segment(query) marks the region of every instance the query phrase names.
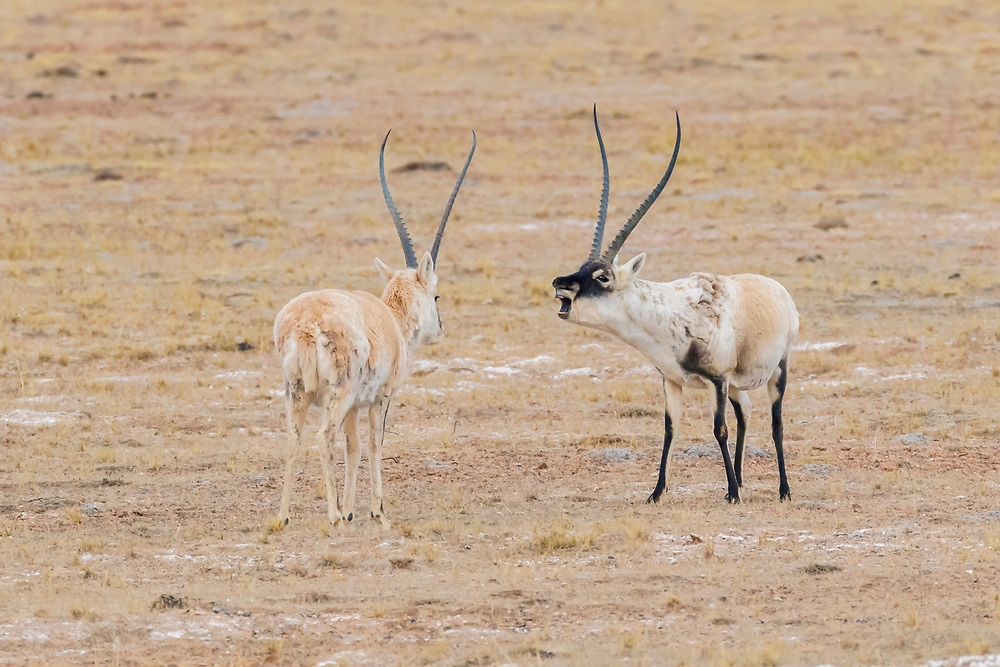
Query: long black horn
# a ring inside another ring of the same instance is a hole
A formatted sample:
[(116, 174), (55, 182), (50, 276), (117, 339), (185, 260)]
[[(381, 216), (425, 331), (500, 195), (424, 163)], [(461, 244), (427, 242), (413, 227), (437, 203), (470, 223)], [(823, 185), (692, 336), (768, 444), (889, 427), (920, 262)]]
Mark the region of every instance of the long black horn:
[(473, 131), (473, 142), (472, 147), (462, 170), (459, 176), (446, 206), (432, 247), (431, 254), (436, 269), (438, 252), (446, 224), (460, 188), (466, 175), (475, 151), (477, 142), (475, 131)]
[(384, 167), (384, 151), (390, 131), (386, 135), (380, 150), (379, 165), (381, 184), (384, 197), (394, 222), (402, 245), (407, 267), (413, 269), (417, 269), (418, 265), (411, 237), (392, 198), (386, 181)]
[(681, 139), (681, 130), (679, 115), (675, 111), (676, 119), (676, 139), (670, 164), (660, 181), (639, 207), (635, 211), (609, 246), (602, 257), (603, 261), (608, 262), (613, 260), (630, 234), (660, 194), (670, 177), (678, 156)]
[(600, 255), (606, 221), (609, 195), (609, 173), (607, 157), (601, 133), (599, 127), (596, 108), (596, 103), (594, 106), (594, 119), (595, 129), (600, 148), (603, 168), (603, 186), (598, 219), (596, 225), (594, 238), (590, 254), (588, 261), (596, 261)]

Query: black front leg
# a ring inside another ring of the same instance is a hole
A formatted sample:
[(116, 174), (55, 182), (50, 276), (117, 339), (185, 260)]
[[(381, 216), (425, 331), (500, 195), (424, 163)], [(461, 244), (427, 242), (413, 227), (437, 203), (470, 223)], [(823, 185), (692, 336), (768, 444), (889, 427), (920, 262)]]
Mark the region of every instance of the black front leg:
[(658, 502), (661, 496), (666, 489), (666, 477), (669, 452), (673, 436), (673, 426), (670, 414), (669, 409), (665, 409), (665, 431), (657, 484), (647, 500), (647, 504)]
[(715, 389), (715, 400), (714, 433), (720, 447), (727, 475), (728, 489), (726, 500), (732, 504), (740, 503), (739, 484), (733, 466), (728, 448), (728, 430), (725, 419), (725, 408), (727, 388), (726, 381), (719, 379), (712, 379)]

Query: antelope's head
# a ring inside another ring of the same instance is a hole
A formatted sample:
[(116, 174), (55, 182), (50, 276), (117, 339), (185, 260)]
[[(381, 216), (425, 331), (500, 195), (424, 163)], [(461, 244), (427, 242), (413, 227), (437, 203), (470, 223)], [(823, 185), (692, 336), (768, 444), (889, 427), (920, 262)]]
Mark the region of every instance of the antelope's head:
[(609, 172), (605, 148), (599, 127), (595, 104), (594, 111), (594, 123), (601, 154), (603, 169), (603, 186), (598, 219), (590, 255), (577, 272), (556, 278), (553, 282), (554, 296), (560, 303), (559, 318), (586, 326), (601, 326), (610, 315), (606, 310), (613, 307), (612, 295), (628, 288), (643, 266), (646, 257), (644, 253), (622, 264), (617, 264), (617, 255), (625, 241), (660, 194), (670, 177), (678, 156), (681, 137), (679, 115), (676, 115), (677, 135), (670, 163), (660, 181), (626, 223), (602, 255), (601, 250), (607, 213), (609, 189)]
[(385, 177), (384, 162), (384, 153), (389, 134), (387, 133), (380, 149), (379, 166), (382, 191), (401, 242), (407, 268), (394, 270), (376, 257), (376, 267), (386, 283), (381, 299), (398, 315), (410, 345), (431, 344), (439, 342), (443, 335), (443, 328), (438, 310), (438, 280), (436, 269), (438, 253), (447, 221), (476, 149), (476, 135), (473, 131), (473, 144), (446, 206), (430, 251), (425, 252), (418, 262), (411, 237), (393, 200)]

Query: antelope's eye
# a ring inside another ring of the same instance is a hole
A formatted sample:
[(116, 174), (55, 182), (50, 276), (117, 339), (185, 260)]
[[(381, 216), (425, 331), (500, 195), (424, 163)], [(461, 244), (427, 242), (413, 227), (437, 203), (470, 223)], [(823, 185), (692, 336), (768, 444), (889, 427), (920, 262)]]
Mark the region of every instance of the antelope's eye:
[(597, 277), (598, 282), (605, 283), (605, 284), (609, 282), (609, 278), (606, 274), (602, 274)]
[(439, 295), (435, 295), (434, 299), (436, 303), (440, 298), (440, 296)]

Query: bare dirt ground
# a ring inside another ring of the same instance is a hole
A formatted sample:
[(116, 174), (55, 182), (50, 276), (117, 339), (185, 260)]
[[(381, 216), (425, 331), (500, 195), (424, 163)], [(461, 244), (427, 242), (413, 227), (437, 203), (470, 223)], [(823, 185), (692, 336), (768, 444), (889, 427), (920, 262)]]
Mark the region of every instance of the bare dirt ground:
[[(399, 3), (9, 0), (0, 5), (0, 439), (0, 664), (427, 664), (908, 665), (1000, 652), (1000, 505), (997, 401), (1000, 396), (1000, 6), (984, 2), (617, 2)], [(764, 394), (756, 394), (744, 504), (729, 507), (704, 393), (688, 392), (668, 495), (649, 506), (662, 434), (662, 399), (657, 371), (625, 345), (558, 320), (549, 281), (577, 268), (587, 253), (600, 190), (600, 162), (589, 114), (599, 104), (612, 172), (610, 228), (621, 224), (661, 175), (673, 143), (673, 110), (680, 111), (685, 136), (673, 181), (622, 252), (649, 252), (644, 277), (665, 281), (697, 271), (766, 273), (784, 283), (799, 304), (802, 328), (785, 406), (792, 503), (780, 504)], [(440, 267), (446, 342), (424, 350), (391, 414), (384, 472), (389, 530), (367, 520), (367, 463), (361, 468), (361, 519), (342, 533), (329, 530), (314, 449), (298, 479), (290, 526), (276, 530), (284, 440), (280, 372), (269, 341), (272, 318), (287, 299), (318, 286), (381, 291), (374, 257), (400, 266), (402, 255), (378, 187), (377, 150), (390, 126), (389, 183), (420, 247), (426, 248), (475, 128), (480, 145), (443, 244)], [(447, 162), (452, 171), (396, 170), (420, 160)]]

